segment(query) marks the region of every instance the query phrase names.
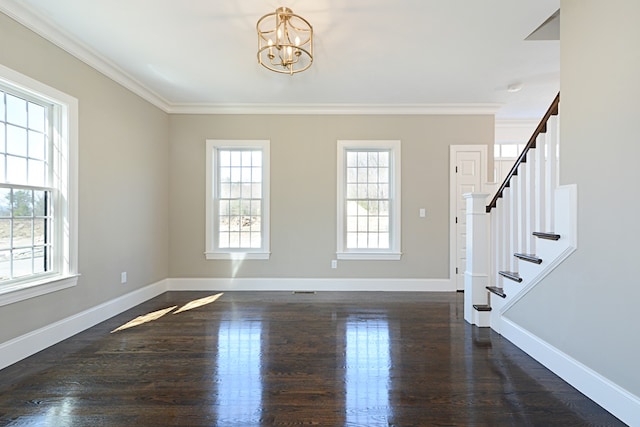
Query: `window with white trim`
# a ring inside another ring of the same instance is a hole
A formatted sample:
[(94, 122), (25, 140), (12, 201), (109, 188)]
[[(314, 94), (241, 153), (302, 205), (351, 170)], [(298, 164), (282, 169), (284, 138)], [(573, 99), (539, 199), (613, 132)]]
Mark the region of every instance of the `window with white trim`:
[(77, 123), (77, 100), (5, 67), (0, 66), (0, 305), (10, 303), (75, 285), (77, 256), (76, 188), (75, 184)]
[(207, 165), (206, 200), (206, 249), (205, 254), (207, 259), (269, 259), (269, 251), (269, 140), (206, 140)]
[(337, 167), (338, 174), (337, 259), (388, 260), (399, 260), (401, 256), (401, 226), (400, 217), (401, 189), (400, 174), (401, 146), (400, 141), (353, 141), (339, 140), (338, 144)]

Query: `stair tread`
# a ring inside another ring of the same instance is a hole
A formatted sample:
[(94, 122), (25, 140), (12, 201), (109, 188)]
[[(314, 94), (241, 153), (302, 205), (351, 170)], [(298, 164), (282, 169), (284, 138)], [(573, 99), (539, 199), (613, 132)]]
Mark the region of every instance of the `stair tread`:
[(533, 232), (532, 234), (536, 237), (549, 240), (559, 240), (561, 237), (561, 235), (551, 232)]
[(475, 310), (480, 311), (487, 312), (492, 310), (490, 305), (488, 305), (474, 304), (473, 307)]
[(497, 272), (502, 276), (511, 280), (515, 281), (519, 283), (523, 281), (522, 277), (520, 277), (518, 272), (502, 271)]
[(503, 298), (506, 298), (506, 294), (504, 293), (503, 288), (492, 286), (487, 286), (486, 289), (495, 294)]
[(541, 264), (543, 260), (535, 255), (536, 254), (515, 253), (514, 256), (522, 260), (537, 264)]

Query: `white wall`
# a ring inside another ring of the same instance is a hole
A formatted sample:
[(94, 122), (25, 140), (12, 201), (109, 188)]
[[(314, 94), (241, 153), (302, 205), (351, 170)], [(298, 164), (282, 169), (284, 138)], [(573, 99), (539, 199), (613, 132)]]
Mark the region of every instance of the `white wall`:
[[(81, 276), (76, 287), (0, 307), (0, 343), (68, 317), (164, 278), (168, 275), (168, 115), (6, 16), (0, 13), (0, 64), (8, 67), (77, 98), (79, 102), (79, 270)], [(121, 271), (128, 271), (128, 284), (120, 284)]]
[[(172, 115), (170, 119), (171, 171), (170, 198), (170, 277), (175, 278), (287, 278), (390, 278), (449, 279), (449, 145), (454, 144), (492, 144), (494, 136), (494, 119), (492, 115), (464, 116), (332, 116)], [(267, 261), (206, 261), (204, 255), (205, 142), (206, 138), (217, 139), (271, 139), (271, 259)], [(331, 260), (336, 258), (336, 148), (338, 139), (400, 139), (402, 144), (402, 261), (338, 261), (338, 269), (330, 269)], [(427, 218), (419, 218), (419, 208), (426, 208)]]
[(562, 265), (507, 313), (507, 317), (527, 330), (636, 396), (640, 396), (640, 328), (637, 314), (640, 301), (640, 277), (637, 271), (640, 239), (639, 200), (640, 167), (636, 163), (640, 156), (640, 130), (638, 126), (640, 114), (640, 3), (636, 0), (563, 0), (561, 6), (561, 183), (578, 183), (578, 250)]

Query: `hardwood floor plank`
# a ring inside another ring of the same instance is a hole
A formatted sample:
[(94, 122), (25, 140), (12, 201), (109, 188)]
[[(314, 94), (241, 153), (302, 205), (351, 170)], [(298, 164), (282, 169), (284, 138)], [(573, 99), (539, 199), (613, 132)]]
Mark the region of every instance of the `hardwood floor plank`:
[(172, 311), (152, 321), (118, 332), (110, 332), (139, 316), (213, 296), (214, 292), (168, 292), (37, 354), (0, 371), (0, 426), (295, 426), (302, 425), (349, 426), (516, 425), (548, 426), (623, 425), (621, 422), (504, 339), (490, 330), (474, 328), (464, 322), (461, 293), (339, 293), (293, 294), (285, 292), (227, 292), (211, 303), (176, 314)]

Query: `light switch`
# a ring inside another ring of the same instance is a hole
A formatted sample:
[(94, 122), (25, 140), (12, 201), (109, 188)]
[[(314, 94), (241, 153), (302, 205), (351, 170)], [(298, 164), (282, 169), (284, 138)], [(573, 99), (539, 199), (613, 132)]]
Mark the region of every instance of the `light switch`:
[(424, 208), (420, 208), (419, 211), (419, 216), (422, 218), (426, 217), (426, 209)]

